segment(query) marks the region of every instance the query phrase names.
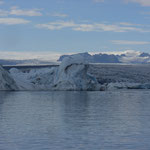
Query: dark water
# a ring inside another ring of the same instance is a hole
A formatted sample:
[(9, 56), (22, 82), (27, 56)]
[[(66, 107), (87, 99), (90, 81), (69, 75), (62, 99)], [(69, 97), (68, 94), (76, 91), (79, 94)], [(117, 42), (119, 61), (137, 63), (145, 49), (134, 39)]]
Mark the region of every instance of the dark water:
[(150, 150), (150, 91), (134, 90), (129, 90), (127, 91), (101, 92), (0, 92), (0, 150)]

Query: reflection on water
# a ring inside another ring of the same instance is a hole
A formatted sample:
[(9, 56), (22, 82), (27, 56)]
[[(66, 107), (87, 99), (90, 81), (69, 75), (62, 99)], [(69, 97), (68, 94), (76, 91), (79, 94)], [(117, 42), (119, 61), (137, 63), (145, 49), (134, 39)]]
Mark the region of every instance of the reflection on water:
[(134, 90), (129, 90), (127, 91), (99, 92), (0, 92), (0, 150), (150, 150), (150, 101), (150, 91)]

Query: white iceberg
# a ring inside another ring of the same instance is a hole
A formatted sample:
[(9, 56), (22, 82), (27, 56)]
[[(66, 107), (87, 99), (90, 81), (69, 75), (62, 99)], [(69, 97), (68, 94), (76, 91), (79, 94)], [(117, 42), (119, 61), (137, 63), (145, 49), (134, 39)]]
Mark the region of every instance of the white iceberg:
[(0, 66), (0, 90), (18, 90), (18, 88), (14, 80), (9, 73)]
[(19, 88), (19, 90), (51, 90), (53, 85), (54, 72), (56, 68), (52, 68), (48, 69), (50, 68), (38, 69), (34, 69), (29, 72), (23, 72), (15, 68), (11, 68), (13, 69), (10, 69), (10, 72), (12, 76), (17, 84)]
[(107, 84), (106, 89), (109, 90), (124, 89), (150, 89), (150, 84), (148, 83), (136, 83), (122, 82), (117, 82), (115, 83), (111, 83)]
[(78, 55), (75, 55), (64, 59), (59, 67), (50, 68), (38, 69), (34, 69), (29, 72), (22, 72), (19, 70), (14, 68), (10, 69), (10, 72), (18, 86), (20, 90), (100, 90), (101, 86), (100, 85), (94, 77), (87, 73), (87, 72), (89, 65), (84, 60), (82, 56)]
[(81, 55), (75, 55), (68, 57), (64, 58), (61, 64), (57, 70), (54, 79), (54, 89), (57, 90), (100, 90), (100, 85), (94, 77), (89, 74), (88, 75), (88, 70), (89, 64), (86, 63)]

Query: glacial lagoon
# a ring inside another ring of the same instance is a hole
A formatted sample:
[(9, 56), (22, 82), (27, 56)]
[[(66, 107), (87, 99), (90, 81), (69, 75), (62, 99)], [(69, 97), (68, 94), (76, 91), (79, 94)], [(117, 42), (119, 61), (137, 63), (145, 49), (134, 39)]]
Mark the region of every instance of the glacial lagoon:
[(53, 91), (49, 91), (39, 92), (41, 91), (27, 92), (23, 91), (19, 92), (0, 92), (0, 150), (149, 150), (150, 148), (150, 90), (117, 90), (115, 91), (105, 91), (101, 92), (97, 91), (89, 92)]

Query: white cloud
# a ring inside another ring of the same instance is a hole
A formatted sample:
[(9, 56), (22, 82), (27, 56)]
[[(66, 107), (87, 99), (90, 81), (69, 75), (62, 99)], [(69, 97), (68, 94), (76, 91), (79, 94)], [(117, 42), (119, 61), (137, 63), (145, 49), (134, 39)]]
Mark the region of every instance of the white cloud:
[(144, 41), (133, 41), (119, 40), (113, 40), (112, 42), (113, 44), (124, 45), (149, 45), (150, 43), (150, 42)]
[(128, 57), (138, 56), (143, 52), (132, 50), (127, 50), (122, 53), (123, 54), (124, 54)]
[(6, 51), (0, 51), (0, 59), (9, 59), (20, 60), (31, 59), (35, 59), (49, 61), (57, 61), (60, 56), (64, 54), (63, 53), (55, 52), (36, 52), (38, 51), (34, 52), (18, 52), (12, 51), (14, 52)]
[(118, 24), (126, 26), (144, 26), (141, 24), (137, 24), (126, 22), (121, 22)]
[(133, 2), (141, 4), (143, 6), (150, 6), (150, 0), (124, 0), (127, 2)]
[(121, 53), (126, 55), (119, 60), (122, 61), (124, 63), (145, 63), (149, 62), (149, 57), (141, 57), (139, 56), (143, 53), (142, 52), (133, 50), (127, 50), (123, 53)]
[(9, 25), (13, 25), (22, 24), (26, 24), (30, 22), (31, 21), (20, 18), (0, 18), (0, 24)]
[(150, 30), (147, 30), (143, 28), (135, 27), (131, 26), (131, 24), (127, 26), (128, 25), (123, 25), (125, 26), (118, 24), (111, 24), (95, 23), (76, 23), (73, 21), (54, 21), (56, 22), (51, 22), (44, 24), (40, 24), (36, 25), (36, 27), (41, 28), (43, 28), (51, 30), (60, 30), (66, 28), (68, 28), (75, 31), (79, 31), (88, 32), (93, 31), (100, 32), (104, 31), (121, 32), (127, 32), (131, 31), (142, 32), (150, 32)]
[(40, 24), (36, 25), (36, 27), (41, 28), (45, 28), (51, 30), (59, 30), (65, 28), (71, 28), (76, 26), (76, 24), (72, 21), (64, 22), (66, 21), (58, 21), (56, 22), (51, 22), (47, 24)]
[(10, 7), (12, 8), (8, 11), (1, 9), (0, 10), (0, 16), (17, 15), (15, 16), (31, 16), (29, 17), (34, 16), (42, 16), (42, 12), (41, 14), (40, 9), (33, 9), (27, 10), (21, 9), (17, 7)]
[(93, 24), (80, 24), (75, 28), (73, 28), (73, 30), (82, 31), (105, 31), (120, 32), (126, 32), (133, 31), (144, 32), (144, 30), (140, 28), (133, 27), (129, 27), (128, 25), (128, 27), (124, 26), (122, 26), (114, 24), (105, 24), (95, 23)]
[(51, 16), (63, 18), (68, 17), (68, 15), (63, 13), (54, 13), (49, 15), (51, 15)]
[(12, 7), (9, 13), (11, 15), (24, 16), (42, 16), (42, 13), (38, 11), (40, 11), (40, 9), (31, 9), (29, 10), (21, 9), (17, 7)]
[(91, 24), (80, 24), (76, 25), (73, 29), (73, 30), (78, 31), (86, 31), (84, 32), (94, 31), (96, 28)]

